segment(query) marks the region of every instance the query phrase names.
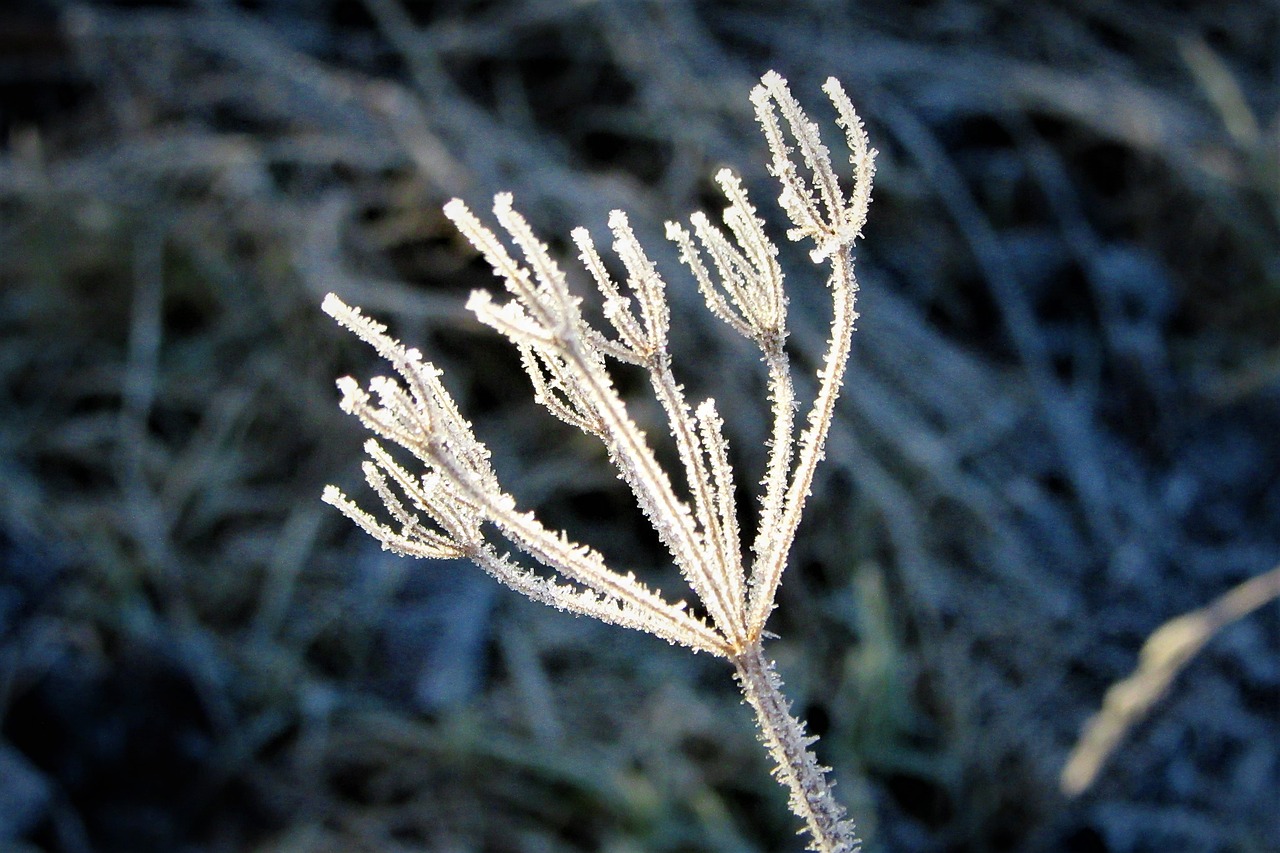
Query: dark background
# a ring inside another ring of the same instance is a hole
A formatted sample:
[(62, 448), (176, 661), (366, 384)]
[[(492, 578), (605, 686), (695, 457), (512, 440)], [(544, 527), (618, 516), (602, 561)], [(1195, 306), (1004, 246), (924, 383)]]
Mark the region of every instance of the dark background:
[[(596, 447), (535, 409), (515, 357), (460, 309), (470, 289), (496, 285), (438, 211), (455, 194), (480, 211), (503, 189), (562, 254), (574, 225), (602, 236), (608, 209), (623, 207), (670, 277), (677, 371), (694, 398), (716, 396), (746, 488), (760, 476), (766, 409), (755, 359), (706, 313), (661, 236), (661, 221), (719, 205), (708, 176), (727, 163), (743, 175), (765, 217), (779, 219), (746, 94), (763, 70), (777, 68), (828, 133), (835, 130), (818, 87), (828, 74), (842, 79), (880, 152), (875, 198), (859, 261), (862, 321), (831, 445), (773, 619), (771, 653), (873, 851), (1274, 851), (1280, 848), (1280, 609), (1273, 603), (1218, 634), (1124, 741), (1082, 797), (1060, 794), (1057, 777), (1084, 724), (1157, 626), (1275, 565), (1280, 545), (1280, 15), (1275, 2), (677, 2), (302, 0), (59, 3), (10, 0), (0, 6), (0, 849), (16, 851), (608, 851), (795, 851), (802, 846), (724, 663), (518, 600), (471, 567), (394, 560), (318, 500), (327, 481), (359, 493), (360, 430), (337, 411), (334, 376), (382, 369), (317, 310), (329, 289), (374, 313), (439, 363), (510, 488), (539, 513), (680, 597), (662, 554)], [(786, 248), (797, 371), (809, 376), (824, 342), (823, 291), (810, 266)], [(652, 404), (637, 396), (635, 415), (660, 436)]]

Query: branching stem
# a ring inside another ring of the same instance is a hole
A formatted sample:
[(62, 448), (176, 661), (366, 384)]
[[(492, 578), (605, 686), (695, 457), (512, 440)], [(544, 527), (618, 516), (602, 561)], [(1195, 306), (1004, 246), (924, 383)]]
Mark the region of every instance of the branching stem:
[[(366, 479), (396, 524), (380, 521), (332, 486), (323, 497), (391, 551), (434, 559), (466, 556), (501, 582), (535, 600), (637, 630), (730, 660), (796, 814), (804, 820), (815, 852), (853, 853), (860, 845), (799, 721), (792, 717), (779, 680), (761, 646), (767, 622), (835, 412), (857, 316), (853, 248), (867, 212), (875, 153), (838, 81), (825, 84), (852, 153), (853, 184), (847, 200), (819, 133), (779, 75), (770, 71), (751, 94), (782, 190), (778, 200), (792, 222), (790, 239), (812, 241), (811, 261), (830, 266), (828, 285), (833, 300), (831, 336), (802, 434), (795, 439), (796, 394), (786, 353), (786, 300), (777, 252), (740, 181), (725, 169), (716, 178), (726, 196), (725, 232), (700, 213), (691, 217), (693, 232), (673, 222), (666, 228), (714, 314), (759, 346), (766, 365), (773, 419), (749, 584), (744, 562), (729, 444), (712, 398), (692, 410), (671, 368), (667, 337), (671, 316), (662, 279), (620, 211), (610, 216), (614, 250), (626, 270), (626, 291), (615, 284), (584, 228), (573, 233), (582, 261), (604, 296), (603, 313), (613, 336), (587, 322), (564, 274), (506, 193), (496, 196), (493, 213), (505, 236), (493, 232), (457, 198), (444, 211), (503, 280), (510, 299), (500, 305), (488, 291), (474, 292), (468, 304), (476, 316), (516, 344), (539, 401), (553, 414), (603, 442), (614, 465), (668, 549), (708, 619), (646, 587), (636, 576), (611, 569), (597, 551), (543, 525), (502, 487), (482, 444), (445, 388), (438, 369), (388, 335), (386, 328), (330, 294), (322, 307), (391, 363), (399, 378), (376, 377), (364, 388), (350, 377), (339, 380), (343, 408), (383, 440), (403, 447), (425, 470), (420, 474), (401, 465), (376, 439), (367, 443)], [(645, 367), (675, 442), (689, 497), (681, 496), (618, 392), (607, 363), (610, 358)], [(521, 552), (544, 568), (523, 565), (505, 550)], [(508, 543), (501, 550), (489, 540), (496, 535)]]

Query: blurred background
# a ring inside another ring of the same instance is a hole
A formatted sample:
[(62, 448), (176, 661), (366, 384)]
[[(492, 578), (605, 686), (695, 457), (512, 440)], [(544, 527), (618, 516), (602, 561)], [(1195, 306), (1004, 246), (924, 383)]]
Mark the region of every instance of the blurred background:
[[(367, 309), (436, 361), (519, 499), (679, 598), (679, 580), (597, 447), (536, 409), (515, 356), (460, 308), (470, 290), (497, 284), (438, 212), (456, 194), (481, 211), (504, 189), (560, 253), (577, 224), (602, 237), (608, 210), (623, 207), (669, 277), (677, 371), (693, 399), (714, 394), (727, 421), (744, 496), (761, 474), (767, 410), (755, 356), (707, 313), (661, 235), (662, 220), (721, 207), (709, 175), (732, 164), (771, 224), (780, 218), (746, 95), (763, 70), (778, 69), (836, 142), (820, 82), (842, 79), (880, 152), (874, 206), (859, 257), (862, 319), (839, 417), (771, 625), (780, 671), (871, 851), (1278, 851), (1280, 843), (1280, 608), (1272, 602), (1216, 633), (1074, 797), (1058, 779), (1083, 727), (1159, 625), (1274, 567), (1280, 545), (1280, 5), (1122, 0), (792, 2), (379, 0), (6, 1), (0, 8), (0, 850), (29, 851), (373, 851), (674, 853), (800, 850), (802, 843), (724, 663), (522, 601), (470, 566), (394, 559), (318, 500), (325, 482), (368, 497), (359, 479), (360, 429), (337, 410), (334, 377), (383, 369), (317, 310), (327, 290)], [(795, 367), (810, 377), (826, 341), (821, 276), (787, 246)], [(633, 410), (653, 436), (664, 427), (637, 386)]]

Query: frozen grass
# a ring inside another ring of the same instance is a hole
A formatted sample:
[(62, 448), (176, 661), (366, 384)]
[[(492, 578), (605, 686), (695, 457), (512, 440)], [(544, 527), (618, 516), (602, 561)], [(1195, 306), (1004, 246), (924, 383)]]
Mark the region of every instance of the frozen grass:
[[(142, 850), (737, 851), (799, 848), (750, 738), (750, 718), (709, 662), (522, 604), (461, 573), (386, 561), (315, 500), (326, 477), (346, 466), (359, 437), (335, 410), (329, 377), (362, 365), (314, 307), (328, 289), (395, 321), (399, 338), (431, 344), (484, 438), (517, 436), (495, 450), (495, 466), (548, 521), (665, 580), (658, 544), (629, 523), (607, 465), (529, 406), (518, 364), (464, 319), (465, 292), (489, 282), (437, 213), (444, 198), (512, 188), (542, 234), (604, 225), (608, 209), (624, 207), (648, 244), (668, 211), (713, 206), (706, 173), (762, 159), (740, 94), (771, 65), (804, 92), (834, 74), (855, 94), (881, 153), (876, 215), (859, 258), (865, 297), (850, 382), (777, 616), (775, 653), (871, 850), (1264, 849), (1280, 832), (1268, 792), (1280, 787), (1276, 729), (1280, 628), (1273, 603), (1211, 640), (1079, 800), (1064, 800), (1055, 781), (1085, 721), (1157, 627), (1272, 566), (1280, 546), (1280, 334), (1277, 15), (1264, 4), (1228, 3), (1199, 18), (1140, 3), (1094, 3), (1086, 18), (1043, 4), (1024, 14), (972, 2), (864, 5), (857, 16), (825, 3), (761, 4), (449, 4), (406, 17), (393, 2), (260, 2), (252, 15), (215, 1), (202, 10), (115, 4), (64, 9), (63, 35), (19, 4), (0, 13), (4, 139), (0, 151), (0, 643), (0, 729), (47, 792), (23, 838), (45, 850)], [(759, 387), (722, 369), (744, 356), (674, 288), (691, 395), (713, 387), (736, 448), (757, 447), (768, 425), (753, 419)], [(815, 365), (827, 318), (795, 303), (794, 359)], [(127, 750), (145, 743), (158, 757), (142, 764)]]

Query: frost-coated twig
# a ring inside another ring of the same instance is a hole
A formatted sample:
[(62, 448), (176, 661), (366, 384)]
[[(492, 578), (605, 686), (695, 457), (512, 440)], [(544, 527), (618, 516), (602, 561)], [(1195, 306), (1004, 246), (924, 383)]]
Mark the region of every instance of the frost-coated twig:
[[(585, 228), (571, 234), (581, 261), (601, 293), (607, 330), (588, 324), (562, 270), (505, 193), (496, 197), (493, 210), (502, 238), (455, 198), (444, 211), (502, 279), (510, 298), (500, 302), (490, 292), (475, 292), (467, 304), (476, 316), (517, 345), (538, 401), (556, 417), (599, 439), (708, 616), (702, 619), (626, 574), (610, 569), (598, 552), (544, 527), (501, 487), (488, 454), (444, 387), (438, 369), (388, 335), (386, 328), (329, 294), (323, 309), (389, 360), (399, 378), (375, 377), (365, 391), (351, 377), (339, 380), (343, 409), (359, 418), (378, 438), (409, 451), (420, 471), (406, 469), (376, 438), (367, 441), (364, 474), (392, 520), (381, 522), (331, 485), (323, 497), (391, 550), (424, 558), (469, 558), (502, 583), (540, 602), (642, 631), (731, 661), (793, 809), (805, 822), (813, 850), (846, 853), (860, 846), (800, 723), (793, 717), (763, 646), (766, 625), (824, 446), (849, 356), (857, 293), (852, 250), (867, 216), (875, 154), (846, 95), (834, 78), (824, 84), (851, 152), (852, 182), (847, 197), (818, 131), (777, 73), (768, 72), (750, 96), (771, 152), (771, 171), (781, 185), (779, 203), (792, 223), (788, 239), (812, 241), (811, 260), (827, 267), (833, 322), (816, 392), (798, 439), (795, 434), (796, 396), (785, 344), (787, 301), (776, 249), (737, 177), (725, 169), (715, 177), (727, 200), (722, 229), (700, 213), (690, 217), (691, 229), (669, 222), (666, 230), (713, 313), (759, 348), (766, 366), (772, 418), (769, 452), (749, 570), (745, 563), (729, 448), (713, 399), (691, 405), (675, 378), (667, 344), (671, 318), (663, 281), (620, 210), (609, 217), (613, 249), (626, 275), (623, 284), (614, 281)], [(608, 359), (642, 367), (668, 420), (682, 475), (674, 484), (613, 385)], [(553, 573), (547, 576), (508, 557), (491, 540), (494, 533)]]

